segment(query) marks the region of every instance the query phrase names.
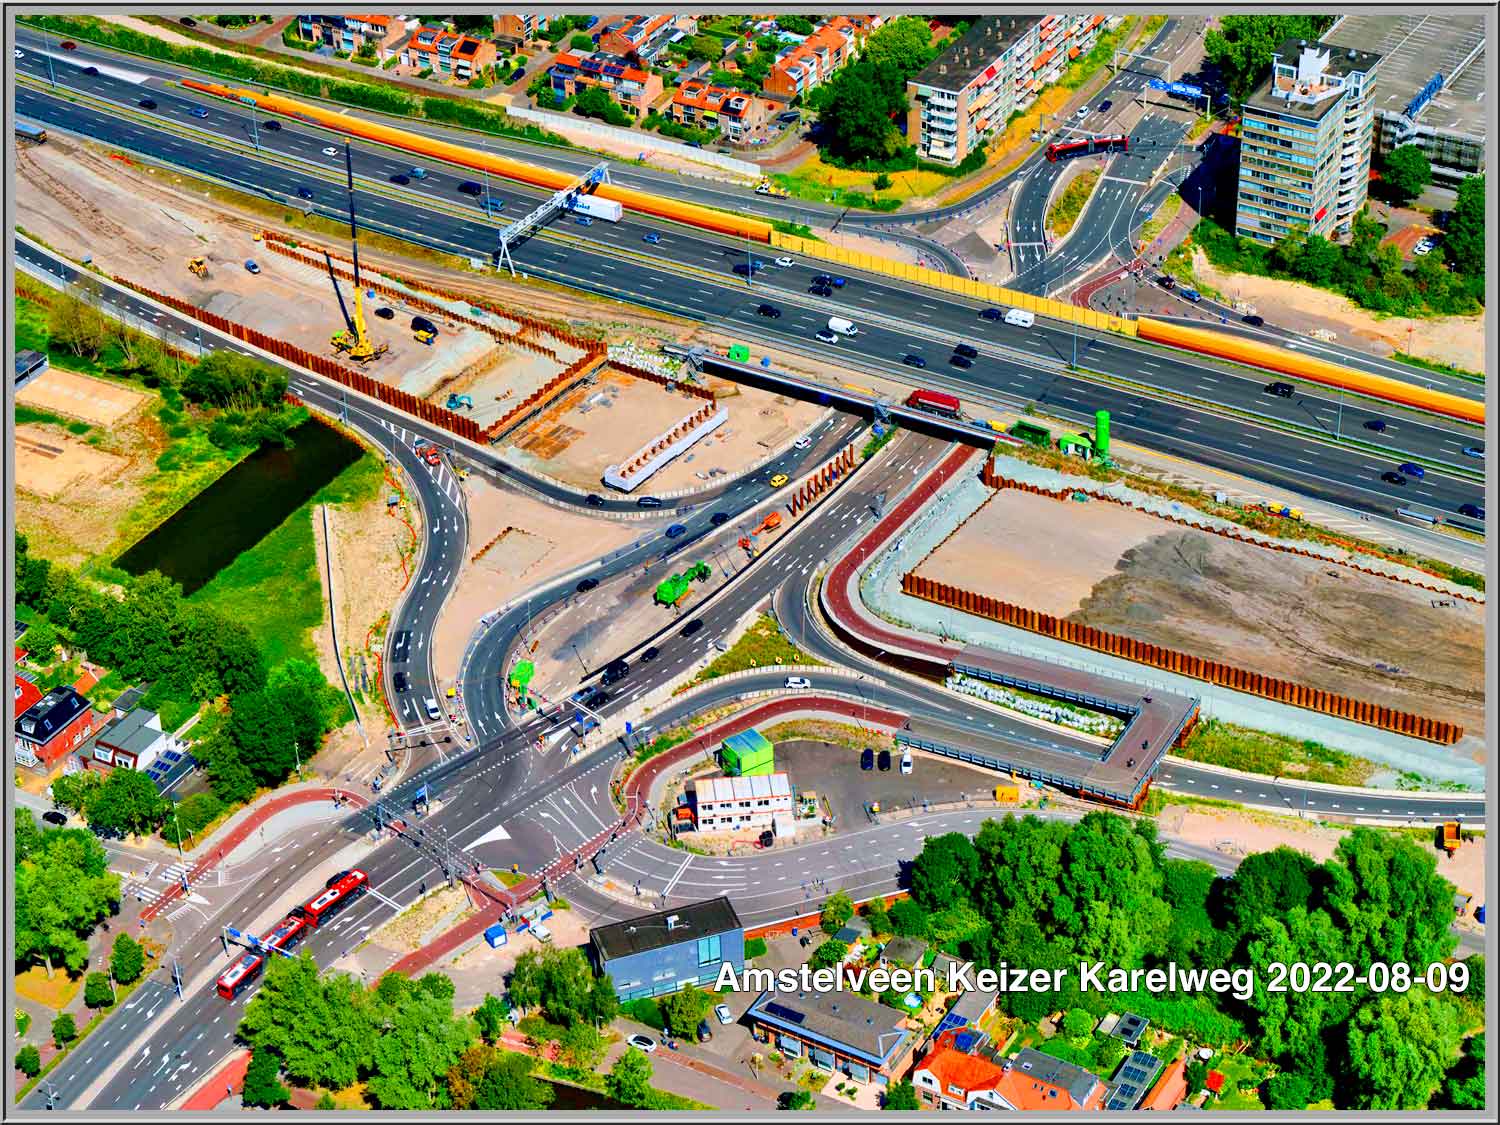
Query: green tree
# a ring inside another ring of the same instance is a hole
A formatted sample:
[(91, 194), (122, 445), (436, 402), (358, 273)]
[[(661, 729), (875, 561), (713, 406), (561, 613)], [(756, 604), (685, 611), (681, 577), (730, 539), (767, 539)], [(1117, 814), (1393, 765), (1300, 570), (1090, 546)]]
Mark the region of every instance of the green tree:
[[(558, 1039), (560, 1061), (565, 1065), (579, 1071), (593, 1071), (601, 1060), (605, 1052), (607, 1044), (602, 1033), (590, 1023), (579, 1021), (565, 1027)], [(705, 1011), (707, 1006), (707, 998), (705, 994)]]
[(74, 1019), (71, 1013), (63, 1012), (54, 1019), (51, 1027), (53, 1042), (60, 1049), (64, 1047), (78, 1036)]
[(1358, 826), (1338, 843), (1336, 860), (1323, 866), (1331, 881), (1327, 894), (1329, 914), (1347, 941), (1347, 959), (1359, 966), (1378, 961), (1424, 965), (1447, 958), (1458, 940), (1451, 931), (1453, 886), (1437, 873), (1435, 856), (1407, 837)]
[(118, 767), (111, 771), (100, 787), (89, 796), (86, 814), (90, 826), (126, 834), (146, 834), (160, 827), (170, 807), (170, 802), (163, 797), (152, 779), (146, 773), (133, 769)]
[(1255, 990), (1247, 1004), (1256, 1015), (1261, 1050), (1268, 1056), (1290, 1064), (1317, 1052), (1324, 1029), (1343, 1020), (1347, 1013), (1348, 995), (1312, 990), (1268, 991), (1271, 980), (1269, 965), (1325, 962), (1332, 965), (1346, 959), (1358, 964), (1346, 951), (1346, 938), (1325, 912), (1297, 907), (1283, 918), (1265, 915), (1251, 933), (1246, 956), (1249, 965), (1255, 970)]
[(532, 1061), (528, 1056), (504, 1051), (498, 1052), (475, 1086), (474, 1109), (488, 1111), (545, 1109), (551, 1104), (554, 1094), (552, 1086), (531, 1076)]
[(690, 1039), (695, 1035), (698, 1024), (706, 1015), (710, 1006), (710, 996), (692, 984), (682, 989), (659, 998), (658, 1005), (668, 1029), (677, 1036)]
[(800, 1088), (795, 1090), (782, 1092), (778, 1097), (778, 1109), (783, 1110), (802, 1111), (812, 1106), (814, 1098), (810, 1091)]
[(1070, 1039), (1077, 1040), (1085, 1039), (1092, 1035), (1096, 1022), (1094, 1016), (1086, 1010), (1081, 1008), (1071, 1008), (1064, 1015), (1062, 1022), (1062, 1029), (1065, 1036)]
[(52, 800), (58, 807), (82, 814), (86, 809), (91, 796), (103, 784), (103, 779), (96, 771), (84, 770), (74, 774), (64, 774), (54, 779), (51, 785)]
[(920, 1107), (912, 1082), (907, 1081), (901, 1081), (888, 1086), (882, 1102), (882, 1108), (886, 1110), (899, 1111), (917, 1111)]
[(1161, 845), (1156, 838), (1154, 820), (1131, 820), (1105, 812), (1089, 812), (1072, 828), (1064, 848), (1064, 862), (1054, 914), (1059, 927), (1073, 943), (1080, 956), (1120, 966), (1138, 966), (1146, 952), (1160, 949), (1170, 922), (1170, 910), (1161, 896), (1163, 885)]
[(831, 938), (824, 941), (813, 953), (808, 962), (809, 966), (815, 970), (833, 967), (842, 963), (849, 953), (849, 946), (843, 942)]
[[(432, 1107), (441, 1082), (474, 1037), (471, 1022), (454, 1015), (452, 981), (433, 973), (413, 982), (394, 974), (387, 974), (377, 988), (376, 1015), (381, 1031), (374, 1041), (367, 1093), (381, 1109), (418, 1110)], [(477, 1099), (484, 1098), (482, 1084)]]
[(52, 563), (43, 558), (31, 556), (29, 552), (29, 541), (25, 535), (18, 531), (13, 536), (15, 561), (15, 595), (18, 603), (34, 608), (40, 604), (46, 591)]
[(337, 1109), (337, 1104), (331, 1093), (324, 1091), (315, 1104), (314, 1109), (320, 1111), (331, 1111)]
[(50, 664), (57, 655), (60, 641), (56, 628), (48, 620), (39, 620), (30, 626), (24, 636), (22, 646), (33, 661), (40, 665)]
[(946, 910), (967, 898), (970, 881), (978, 863), (978, 856), (969, 838), (962, 833), (954, 832), (926, 840), (912, 866), (910, 884), (912, 898), (929, 911)]
[(791, 34), (804, 36), (811, 35), (815, 29), (813, 22), (805, 16), (795, 15), (777, 15), (776, 24), (778, 28)]
[(925, 16), (904, 15), (888, 22), (870, 36), (861, 57), (882, 68), (889, 69), (899, 80), (902, 85), (936, 57), (937, 49), (932, 42), (932, 34)]
[(707, 34), (700, 34), (690, 37), (687, 41), (686, 49), (691, 59), (712, 62), (716, 62), (723, 56), (725, 48), (723, 43), (718, 37)]
[(597, 1025), (608, 1023), (618, 1013), (618, 999), (609, 978), (596, 978), (581, 948), (561, 949), (550, 946), (537, 950), (528, 950), (519, 957), (507, 985), (512, 1002), (523, 1010), (541, 1008), (553, 1023), (566, 1024), (581, 1019)]
[(1447, 1075), (1444, 1088), (1444, 1099), (1448, 1106), (1458, 1109), (1484, 1109), (1486, 1104), (1485, 1061), (1485, 1032), (1480, 1032), (1466, 1042), (1463, 1055)]
[(1266, 1107), (1273, 1110), (1305, 1110), (1312, 1100), (1310, 1096), (1311, 1089), (1307, 1079), (1297, 1073), (1283, 1072), (1272, 1077), (1266, 1082), (1263, 1098)]
[(1423, 149), (1417, 144), (1406, 144), (1393, 149), (1384, 159), (1381, 180), (1391, 201), (1398, 204), (1404, 204), (1417, 197), (1432, 181), (1431, 165)]
[(1305, 240), (1295, 272), (1298, 277), (1320, 287), (1333, 286), (1343, 252), (1339, 246), (1320, 235), (1309, 235)]
[(376, 1038), (382, 1033), (375, 1021), (375, 1004), (355, 979), (340, 973), (323, 980), (309, 952), (294, 958), (273, 958), (266, 966), (262, 983), (247, 1005), (237, 1033), (254, 1049), (272, 1051), (282, 1059), (284, 1071), (295, 1083), (341, 1089), (351, 1086), (373, 1063)]
[(1467, 177), (1458, 187), (1456, 201), (1445, 231), (1444, 249), (1460, 274), (1478, 278), (1483, 278), (1485, 267), (1485, 238), (1486, 232), (1485, 175)]
[(253, 796), (257, 786), (255, 778), (241, 756), (241, 752), (226, 732), (217, 731), (195, 744), (193, 750), (195, 758), (203, 764), (214, 795), (226, 804), (235, 804), (247, 801)]
[(473, 1018), (482, 1037), (492, 1043), (497, 1040), (509, 1021), (505, 1004), (501, 999), (487, 993), (482, 1002), (473, 1012)]
[(872, 183), (872, 188), (876, 191), (884, 191), (891, 187), (893, 182), (890, 176), (884, 172), (880, 172), (874, 179)]
[(926, 937), (928, 930), (928, 914), (918, 903), (910, 899), (903, 899), (893, 903), (889, 910), (889, 917), (892, 930), (896, 935), (914, 937)]
[(145, 962), (145, 953), (143, 947), (127, 933), (121, 932), (115, 936), (110, 959), (110, 970), (115, 980), (122, 984), (129, 985), (138, 979), (144, 970)]
[(625, 112), (601, 86), (587, 86), (578, 93), (574, 105), (573, 112), (581, 116), (597, 118), (615, 126), (628, 126), (631, 122), (630, 115)]
[(1188, 1088), (1189, 1096), (1195, 1095), (1203, 1089), (1207, 1080), (1208, 1064), (1194, 1056), (1184, 1066), (1184, 1079)]
[(84, 1000), (85, 1006), (91, 1009), (99, 1009), (109, 1007), (113, 1002), (114, 996), (109, 977), (106, 972), (96, 971), (88, 974), (85, 981), (84, 994)]
[(1232, 930), (1237, 934), (1245, 933), (1267, 916), (1284, 917), (1297, 907), (1307, 908), (1311, 902), (1313, 881), (1317, 863), (1304, 853), (1284, 846), (1268, 852), (1254, 853), (1244, 859), (1232, 878), (1224, 886), (1225, 911)]
[(1314, 15), (1230, 15), (1218, 17), (1216, 27), (1205, 35), (1205, 59), (1218, 69), (1231, 96), (1241, 103), (1269, 72), (1272, 54), (1288, 39), (1306, 39), (1311, 43), (1331, 24), (1331, 17)]
[(291, 1092), (279, 1080), (280, 1065), (275, 1055), (268, 1050), (256, 1050), (252, 1054), (244, 1079), (243, 1090), (244, 1105), (269, 1109), (288, 1104)]
[(892, 68), (879, 66), (866, 57), (844, 67), (819, 89), (819, 135), (826, 150), (837, 158), (852, 162), (887, 159), (901, 148), (902, 139), (891, 117), (905, 108), (904, 83)]
[[(172, 814), (164, 818), (161, 836), (170, 843), (191, 846), (191, 841), (219, 816), (224, 810), (224, 803), (212, 792), (197, 792), (187, 796), (171, 810)], [(183, 839), (177, 839), (179, 828)]]
[(17, 868), (15, 878), (15, 955), (18, 966), (43, 962), (50, 977), (57, 962), (74, 974), (82, 971), (88, 960), (87, 936), (119, 903), (120, 877), (108, 870), (108, 856), (94, 835), (82, 829), (60, 829), (43, 833), (41, 842)]
[(569, 47), (575, 51), (592, 52), (594, 46), (592, 38), (586, 34), (573, 34), (569, 40)]
[(14, 849), (13, 862), (18, 865), (35, 851), (41, 844), (42, 832), (31, 810), (17, 806), (13, 811), (14, 823)]
[(863, 915), (873, 934), (879, 935), (891, 933), (891, 921), (888, 909), (882, 899), (875, 899), (863, 908)]
[(1372, 999), (1357, 1010), (1347, 1029), (1348, 1069), (1354, 1108), (1420, 1110), (1428, 1105), (1456, 1055), (1461, 1036), (1452, 1006), (1422, 990), (1400, 995), (1383, 995)]
[(636, 1047), (630, 1047), (617, 1060), (605, 1078), (606, 1092), (617, 1101), (625, 1105), (639, 1107), (647, 1105), (651, 1098), (651, 1087), (652, 1065), (648, 1057)]
[(836, 933), (845, 926), (854, 915), (854, 907), (849, 895), (843, 891), (838, 891), (827, 899), (822, 909), (820, 917), (821, 928), (828, 934)]
[(27, 1044), (17, 1050), (15, 1058), (16, 1068), (29, 1078), (33, 1078), (40, 1072), (41, 1062), (39, 1050), (35, 1045)]
[(1214, 944), (1217, 928), (1208, 908), (1217, 878), (1216, 870), (1205, 861), (1168, 859), (1163, 862), (1164, 896), (1171, 909), (1171, 919), (1165, 938), (1163, 954), (1166, 961), (1182, 964), (1203, 964), (1202, 954)]

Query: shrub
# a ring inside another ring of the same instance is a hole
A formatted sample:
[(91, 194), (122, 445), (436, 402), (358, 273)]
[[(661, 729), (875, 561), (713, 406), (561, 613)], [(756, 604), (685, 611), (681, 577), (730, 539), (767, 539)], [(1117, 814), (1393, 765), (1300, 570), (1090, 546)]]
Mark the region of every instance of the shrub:
[(52, 1023), (52, 1035), (54, 1043), (58, 1048), (63, 1048), (77, 1037), (77, 1031), (74, 1018), (69, 1012), (62, 1012)]
[(35, 1045), (27, 1044), (18, 1050), (15, 1057), (15, 1065), (27, 1078), (34, 1078), (39, 1074), (41, 1067), (41, 1061), (39, 1051)]

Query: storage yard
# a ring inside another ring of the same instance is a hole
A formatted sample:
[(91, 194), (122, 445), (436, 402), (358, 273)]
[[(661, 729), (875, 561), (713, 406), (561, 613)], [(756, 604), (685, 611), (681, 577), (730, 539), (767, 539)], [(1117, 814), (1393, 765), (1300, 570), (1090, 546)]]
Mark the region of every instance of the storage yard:
[(1286, 554), (1172, 524), (1147, 514), (1102, 502), (1073, 503), (1007, 489), (998, 492), (915, 569), (915, 573), (1087, 625), (1383, 705), (1464, 724), (1466, 745), (1481, 737), (1484, 723), (1484, 608), (1470, 603), (1314, 559)]

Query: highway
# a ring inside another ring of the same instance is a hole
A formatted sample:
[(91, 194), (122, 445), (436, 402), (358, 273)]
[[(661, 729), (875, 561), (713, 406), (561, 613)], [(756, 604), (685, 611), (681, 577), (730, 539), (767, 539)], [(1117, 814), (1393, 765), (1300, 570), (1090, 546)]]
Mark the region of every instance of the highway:
[[(820, 355), (826, 347), (810, 339), (830, 314), (859, 317), (864, 331), (837, 344), (845, 362), (862, 363), (887, 375), (905, 370), (901, 358), (914, 355), (930, 366), (921, 381), (1007, 404), (1033, 403), (1085, 424), (1095, 408), (1111, 409), (1119, 436), (1149, 448), (1185, 456), (1360, 509), (1388, 514), (1403, 504), (1438, 515), (1478, 500), (1482, 488), (1460, 449), (1475, 440), (1477, 429), (1354, 400), (1348, 405), (1322, 388), (1285, 400), (1262, 393), (1265, 378), (1113, 337), (1041, 324), (1031, 332), (979, 318), (978, 307), (925, 290), (907, 290), (854, 276), (834, 300), (804, 295), (812, 266), (766, 267), (751, 282), (732, 275), (744, 249), (665, 227), (650, 258), (636, 250), (643, 228), (626, 222), (580, 228), (564, 222), (568, 238), (533, 238), (517, 249), (517, 260), (527, 272), (743, 331), (745, 335)], [(294, 198), (298, 186), (311, 191), (320, 210), (337, 217), (344, 203), (334, 156), (289, 167), (263, 163), (20, 87), (17, 107), (51, 124), (109, 138), (162, 160), (281, 198)], [(476, 204), (436, 210), (383, 183), (376, 191), (365, 178), (358, 203), (363, 223), (400, 236), (486, 254), (496, 238)], [(1430, 466), (1426, 478), (1398, 489), (1380, 476), (1410, 456)], [(961, 373), (945, 364), (954, 341), (967, 339), (982, 350), (975, 367)], [(371, 151), (357, 160), (361, 176), (405, 165)], [(189, 103), (164, 92), (156, 94), (160, 116), (190, 115)], [(246, 127), (221, 103), (204, 109), (224, 129)], [(796, 302), (777, 320), (756, 315), (766, 299)], [(1352, 431), (1369, 440), (1370, 450), (1324, 444)], [(1077, 363), (1110, 382), (1063, 372), (1077, 347)], [(1386, 434), (1354, 430), (1354, 422), (1386, 419)], [(276, 134), (278, 143), (315, 144), (288, 127)], [(1318, 436), (1263, 430), (1261, 420)], [(1164, 401), (1156, 395), (1180, 397), (1186, 404)], [(1113, 385), (1121, 377), (1140, 390)], [(585, 229), (593, 243), (571, 236)]]

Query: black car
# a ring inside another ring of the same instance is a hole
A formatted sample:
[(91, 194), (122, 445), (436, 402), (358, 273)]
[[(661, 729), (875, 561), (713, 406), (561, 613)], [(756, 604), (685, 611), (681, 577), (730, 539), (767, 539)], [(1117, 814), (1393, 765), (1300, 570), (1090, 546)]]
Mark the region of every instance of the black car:
[(758, 306), (756, 311), (759, 316), (775, 319), (782, 317), (782, 310), (777, 306), (767, 303), (763, 303)]
[(992, 321), (999, 321), (1003, 319), (1005, 313), (1002, 309), (995, 307), (990, 307), (981, 311), (979, 315), (981, 319)]
[(734, 265), (733, 270), (734, 273), (741, 276), (751, 276), (759, 270), (764, 268), (764, 262), (757, 261), (752, 263), (740, 262)]
[(660, 498), (652, 496), (643, 496), (637, 499), (637, 506), (641, 508), (662, 508), (663, 502)]
[(973, 360), (966, 356), (959, 354), (955, 354), (948, 359), (951, 365), (964, 369), (969, 369), (973, 367)]
[(597, 685), (592, 685), (573, 694), (572, 701), (590, 708), (596, 708), (608, 701), (610, 695)]
[(823, 285), (815, 284), (810, 286), (808, 292), (812, 295), (822, 297), (831, 297), (834, 291), (830, 285)]
[(258, 123), (258, 127), (270, 131), (282, 131), (282, 124), (278, 121), (273, 119), (264, 121)]
[(1246, 314), (1241, 319), (1244, 324), (1254, 327), (1263, 327), (1265, 323), (1264, 318), (1257, 314)]
[(1381, 474), (1381, 480), (1389, 484), (1403, 486), (1406, 484), (1406, 478), (1400, 473), (1392, 471), (1388, 471)]
[(395, 316), (394, 310), (389, 307), (380, 307), (375, 311), (375, 315), (379, 318), (385, 320), (393, 320)]
[(713, 513), (710, 519), (711, 525), (715, 527), (721, 526), (731, 518), (729, 514), (721, 511)]
[(1155, 279), (1157, 284), (1163, 289), (1170, 290), (1174, 288), (1176, 284), (1176, 280), (1169, 275), (1162, 274)]
[(926, 361), (922, 356), (909, 353), (903, 356), (902, 363), (915, 368), (924, 368), (927, 366)]
[(390, 182), (397, 185), (404, 186), (409, 185), (411, 181), (409, 176), (404, 173), (395, 173), (390, 178)]
[(878, 768), (882, 771), (889, 771), (891, 767), (892, 757), (890, 750), (883, 749), (879, 752), (878, 759)]
[(158, 108), (158, 103), (153, 99), (148, 97), (138, 100), (138, 106), (144, 109), (150, 110), (154, 110)]
[(413, 317), (409, 326), (413, 332), (429, 332), (435, 335), (437, 331), (437, 327), (432, 321), (425, 317), (419, 315)]
[(660, 655), (660, 651), (656, 646), (650, 646), (641, 654), (641, 660), (644, 662), (654, 661)]
[(1381, 419), (1370, 419), (1363, 423), (1364, 428), (1373, 432), (1380, 433), (1386, 432), (1387, 428), (1387, 423)]
[(686, 525), (681, 524), (673, 524), (666, 529), (665, 536), (669, 539), (673, 539), (683, 536), (687, 531)]
[(1292, 384), (1284, 382), (1279, 381), (1268, 384), (1264, 387), (1263, 393), (1270, 394), (1278, 397), (1289, 398), (1295, 393), (1295, 389)]
[(98, 76), (99, 72), (98, 67), (90, 65), (83, 68), (83, 73), (92, 76)]
[(314, 199), (314, 194), (311, 189), (305, 186), (299, 186), (297, 189), (297, 195), (304, 200), (310, 200)]
[(831, 275), (823, 274), (818, 274), (813, 279), (813, 283), (820, 285), (827, 285), (831, 286), (833, 283), (833, 279)]
[(196, 27), (196, 20), (190, 16), (179, 17), (179, 23), (187, 27)]
[(42, 815), (42, 820), (46, 823), (61, 827), (66, 825), (67, 819), (66, 814), (54, 809), (45, 811)]
[(587, 494), (585, 501), (586, 505), (595, 508), (603, 508), (606, 504), (605, 498), (598, 494)]
[(1098, 112), (1107, 112), (1112, 106), (1112, 100), (1106, 99), (1101, 101), (1096, 108)]
[(629, 672), (629, 664), (622, 659), (617, 659), (606, 666), (601, 676), (601, 683), (606, 685), (615, 683), (627, 676)]
[(702, 1043), (710, 1041), (713, 1037), (711, 1028), (707, 1020), (700, 1020), (697, 1029), (697, 1042)]
[(578, 593), (585, 593), (598, 587), (599, 582), (596, 578), (588, 577), (580, 580), (576, 585), (575, 588)]
[(464, 181), (459, 184), (457, 190), (461, 193), (477, 197), (483, 194), (484, 190), (483, 185), (474, 181)]
[(683, 637), (691, 637), (703, 629), (703, 620), (695, 618), (687, 623), (682, 630), (680, 635)]
[(396, 692), (403, 693), (410, 689), (409, 679), (406, 673), (398, 671), (393, 676), (393, 685)]
[(1485, 519), (1485, 508), (1472, 503), (1466, 503), (1461, 505), (1458, 509), (1458, 513), (1466, 517), (1482, 521)]
[(954, 350), (955, 354), (972, 359), (977, 358), (979, 353), (975, 347), (966, 343), (960, 343), (955, 345)]
[(875, 755), (872, 748), (866, 747), (861, 751), (860, 766), (861, 770), (867, 771), (874, 769)]

